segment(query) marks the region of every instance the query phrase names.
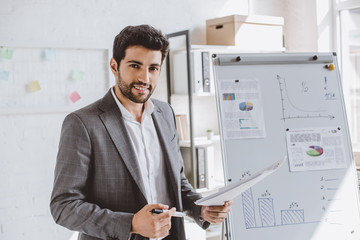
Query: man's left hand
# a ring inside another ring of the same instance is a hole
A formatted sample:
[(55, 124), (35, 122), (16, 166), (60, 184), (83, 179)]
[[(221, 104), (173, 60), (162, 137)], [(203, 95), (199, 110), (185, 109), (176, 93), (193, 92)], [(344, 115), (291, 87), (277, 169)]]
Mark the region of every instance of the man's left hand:
[(230, 208), (233, 204), (233, 203), (232, 199), (231, 201), (226, 201), (223, 206), (202, 206), (201, 211), (201, 217), (205, 220), (211, 223), (216, 224), (222, 223), (226, 218), (229, 212), (230, 212)]

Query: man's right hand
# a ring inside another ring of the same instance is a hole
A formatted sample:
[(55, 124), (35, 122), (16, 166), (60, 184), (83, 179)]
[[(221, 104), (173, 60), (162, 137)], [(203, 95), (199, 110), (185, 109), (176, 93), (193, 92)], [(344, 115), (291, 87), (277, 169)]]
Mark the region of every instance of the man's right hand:
[(151, 211), (154, 209), (159, 209), (168, 210), (169, 206), (162, 204), (151, 204), (143, 207), (140, 211), (135, 214), (133, 218), (132, 223), (131, 233), (139, 234), (145, 237), (154, 238), (164, 237), (164, 236), (168, 235), (171, 228), (171, 216), (175, 213), (176, 209), (172, 207), (169, 211), (159, 214), (153, 214)]

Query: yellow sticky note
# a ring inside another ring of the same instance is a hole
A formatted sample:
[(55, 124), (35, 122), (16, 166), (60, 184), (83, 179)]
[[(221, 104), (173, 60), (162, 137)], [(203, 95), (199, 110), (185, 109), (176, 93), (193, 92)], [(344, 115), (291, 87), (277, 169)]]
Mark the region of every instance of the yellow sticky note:
[(35, 92), (41, 90), (39, 82), (36, 80), (31, 82), (30, 81), (27, 85), (27, 88), (29, 92)]

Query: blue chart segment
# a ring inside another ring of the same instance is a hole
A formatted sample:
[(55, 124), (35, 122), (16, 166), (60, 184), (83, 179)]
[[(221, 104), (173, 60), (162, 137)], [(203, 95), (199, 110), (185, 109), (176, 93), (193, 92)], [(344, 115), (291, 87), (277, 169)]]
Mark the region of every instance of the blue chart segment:
[(242, 194), (243, 207), (245, 222), (245, 226), (247, 229), (250, 228), (256, 228), (255, 207), (253, 199), (252, 190), (251, 188), (247, 190)]
[(281, 213), (281, 223), (284, 225), (295, 224), (299, 224), (304, 223), (304, 210), (282, 210)]
[(258, 199), (259, 203), (259, 206), (261, 221), (263, 227), (275, 226), (275, 215), (274, 210), (273, 199), (271, 198), (260, 198)]

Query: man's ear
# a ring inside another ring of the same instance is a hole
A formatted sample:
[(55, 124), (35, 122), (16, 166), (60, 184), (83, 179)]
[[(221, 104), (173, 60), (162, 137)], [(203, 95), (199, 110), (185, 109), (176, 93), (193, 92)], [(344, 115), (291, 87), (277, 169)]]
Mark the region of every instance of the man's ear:
[(115, 59), (113, 58), (111, 58), (110, 63), (110, 68), (115, 77), (117, 77), (118, 73), (118, 65)]

